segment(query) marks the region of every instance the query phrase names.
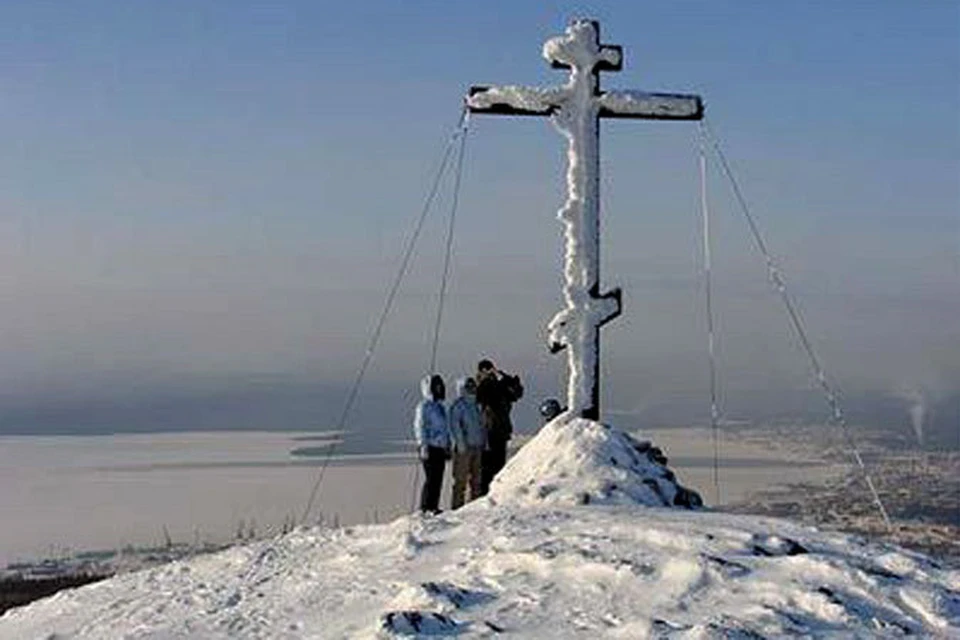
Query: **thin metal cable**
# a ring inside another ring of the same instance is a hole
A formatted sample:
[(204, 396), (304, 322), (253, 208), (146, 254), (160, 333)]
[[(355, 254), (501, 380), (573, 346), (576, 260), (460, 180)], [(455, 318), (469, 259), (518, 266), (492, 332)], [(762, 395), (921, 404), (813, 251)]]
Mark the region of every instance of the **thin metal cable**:
[[(375, 350), (378, 344), (388, 316), (407, 271), (426, 218), (429, 212), (449, 163), (450, 158), (462, 128), (462, 123), (465, 116), (461, 114), (457, 128), (446, 143), (441, 160), (431, 187), (414, 229), (406, 245), (400, 265), (388, 293), (382, 310), (365, 352), (363, 360), (354, 380), (337, 424), (337, 431), (342, 432), (355, 402)], [(305, 524), (313, 505), (327, 469), (339, 443), (335, 441), (328, 450), (309, 495), (300, 523)]]
[(456, 217), (458, 207), (462, 173), (469, 120), (469, 112), (465, 110), (465, 115), (461, 123), (460, 142), (455, 168), (453, 193), (445, 246), (445, 255), (433, 334), (429, 371), (433, 374), (436, 370), (437, 357), (441, 325), (449, 274), (454, 236)]
[(702, 225), (702, 242), (704, 277), (705, 307), (706, 315), (709, 369), (710, 399), (710, 420), (713, 449), (713, 475), (715, 491), (715, 502), (718, 506), (721, 501), (721, 494), (719, 474), (719, 422), (718, 381), (715, 351), (715, 327), (712, 300), (712, 267), (710, 221), (707, 191), (706, 134), (702, 121), (698, 125), (699, 141), (700, 209)]
[(704, 119), (703, 124), (724, 173), (730, 183), (737, 202), (747, 221), (757, 249), (762, 253), (768, 269), (768, 276), (782, 299), (795, 333), (799, 339), (807, 355), (819, 385), (823, 391), (831, 411), (831, 419), (839, 426), (854, 459), (861, 472), (876, 505), (888, 530), (892, 529), (890, 518), (863, 460), (849, 428), (841, 406), (838, 393), (828, 381), (820, 362), (803, 326), (800, 315), (787, 288), (785, 277), (768, 250), (763, 238), (724, 153), (717, 137), (710, 124)]
[[(428, 370), (431, 375), (436, 372), (436, 367), (439, 341), (451, 260), (456, 216), (458, 207), (465, 149), (469, 123), (469, 111), (465, 110), (460, 125), (460, 141), (455, 167), (453, 191), (445, 247), (445, 254), (432, 340), (430, 361)], [(420, 465), (415, 463), (415, 470), (411, 492), (410, 512), (415, 510), (417, 495), (417, 487), (419, 483)]]

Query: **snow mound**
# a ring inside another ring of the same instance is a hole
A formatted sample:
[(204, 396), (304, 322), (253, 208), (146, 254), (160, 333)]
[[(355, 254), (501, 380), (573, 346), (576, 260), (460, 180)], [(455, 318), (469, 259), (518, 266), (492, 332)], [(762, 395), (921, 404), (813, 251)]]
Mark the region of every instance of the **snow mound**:
[(537, 435), (521, 448), (492, 482), (489, 497), (493, 504), (534, 504), (565, 505), (588, 504), (632, 504), (693, 508), (703, 505), (699, 494), (680, 485), (674, 474), (666, 465), (667, 461), (661, 450), (646, 441), (639, 441), (621, 430), (594, 421), (562, 415), (543, 427)]

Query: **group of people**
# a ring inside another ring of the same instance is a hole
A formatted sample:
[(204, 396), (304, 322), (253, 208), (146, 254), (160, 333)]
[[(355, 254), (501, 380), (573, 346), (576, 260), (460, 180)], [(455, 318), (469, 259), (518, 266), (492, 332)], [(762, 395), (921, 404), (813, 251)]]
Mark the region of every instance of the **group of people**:
[(420, 511), (438, 513), (446, 461), (453, 458), (453, 480), (451, 508), (456, 509), (466, 502), (467, 488), (471, 500), (486, 494), (492, 479), (506, 463), (507, 446), (513, 431), (510, 413), (513, 404), (523, 396), (523, 389), (519, 377), (502, 372), (487, 358), (478, 363), (476, 376), (457, 379), (457, 396), (448, 409), (445, 403), (446, 389), (443, 378), (439, 374), (428, 375), (421, 382), (422, 399), (415, 409), (414, 434), (425, 476), (421, 492)]

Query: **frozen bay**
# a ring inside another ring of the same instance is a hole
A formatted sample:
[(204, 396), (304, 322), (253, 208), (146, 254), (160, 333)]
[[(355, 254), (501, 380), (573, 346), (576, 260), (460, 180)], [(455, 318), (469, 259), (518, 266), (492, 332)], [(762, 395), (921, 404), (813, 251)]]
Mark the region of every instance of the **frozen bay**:
[[(301, 432), (182, 432), (93, 436), (12, 436), (0, 438), (0, 564), (85, 550), (163, 544), (167, 533), (174, 542), (225, 542), (235, 537), (239, 529), (261, 536), (277, 532), (290, 517), (300, 518), (321, 466), (323, 446), (333, 435)], [(386, 444), (379, 453), (336, 455), (327, 469), (311, 518), (347, 524), (389, 520), (410, 510), (416, 466), (400, 441)], [(744, 501), (750, 493), (778, 485), (814, 481), (834, 475), (839, 467), (804, 457), (788, 446), (725, 437), (721, 443), (721, 503)], [(640, 432), (664, 450), (682, 482), (701, 492), (707, 504), (714, 504), (711, 435), (704, 429), (664, 429)], [(291, 452), (313, 448), (313, 456), (295, 455)], [(444, 501), (450, 488), (449, 470), (444, 485)]]

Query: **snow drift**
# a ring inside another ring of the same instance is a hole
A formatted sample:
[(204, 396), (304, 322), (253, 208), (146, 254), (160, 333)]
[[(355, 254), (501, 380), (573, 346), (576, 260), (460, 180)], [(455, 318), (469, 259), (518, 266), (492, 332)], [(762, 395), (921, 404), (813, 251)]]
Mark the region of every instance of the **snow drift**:
[(666, 465), (667, 460), (662, 451), (647, 441), (638, 441), (626, 433), (597, 422), (571, 417), (565, 413), (549, 423), (513, 457), (492, 483), (489, 499), (493, 504), (540, 504), (563, 505), (590, 504), (637, 504), (651, 506), (699, 507), (703, 502), (697, 493), (681, 486)]
[(496, 480), (490, 496), (456, 511), (430, 517), (408, 516), (387, 525), (324, 529), (300, 529), (284, 536), (66, 591), (0, 617), (0, 638), (380, 638), (422, 636), (565, 638), (756, 638), (784, 636), (866, 638), (905, 636), (956, 637), (960, 634), (960, 572), (947, 570), (928, 557), (888, 545), (875, 545), (853, 536), (823, 533), (788, 521), (663, 507), (682, 492), (651, 447), (596, 423), (557, 420), (523, 448)]

